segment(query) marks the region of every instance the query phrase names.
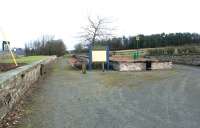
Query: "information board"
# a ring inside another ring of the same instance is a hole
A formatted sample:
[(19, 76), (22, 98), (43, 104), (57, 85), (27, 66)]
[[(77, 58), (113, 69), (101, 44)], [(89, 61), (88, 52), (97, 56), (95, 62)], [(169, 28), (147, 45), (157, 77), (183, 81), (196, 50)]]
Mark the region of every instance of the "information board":
[(92, 51), (92, 62), (106, 62), (106, 51)]

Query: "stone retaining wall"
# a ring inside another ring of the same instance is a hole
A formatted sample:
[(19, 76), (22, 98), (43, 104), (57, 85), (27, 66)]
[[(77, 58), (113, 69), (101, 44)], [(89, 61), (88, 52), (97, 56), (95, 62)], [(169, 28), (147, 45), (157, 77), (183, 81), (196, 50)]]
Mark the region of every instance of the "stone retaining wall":
[(147, 69), (146, 68), (146, 64), (144, 63), (135, 63), (125, 62), (121, 62), (117, 63), (113, 62), (110, 64), (112, 65), (114, 70), (121, 71), (139, 71)]
[(200, 55), (184, 55), (180, 56), (154, 56), (150, 58), (155, 58), (160, 60), (163, 61), (172, 61), (173, 63), (180, 64), (192, 65), (196, 66), (200, 66)]
[(48, 70), (53, 63), (56, 59), (58, 57), (54, 56), (52, 56), (47, 59), (39, 61), (29, 65), (23, 66), (13, 70), (3, 73), (0, 74), (0, 118), (3, 118), (14, 106), (23, 96), (28, 89), (36, 82), (44, 76), (48, 71)]
[(164, 69), (171, 69), (172, 67), (172, 62), (153, 62), (151, 66), (152, 71), (153, 70)]
[(139, 71), (150, 70), (167, 69), (171, 69), (172, 67), (172, 62), (151, 62), (151, 65), (148, 69), (147, 67), (147, 63), (145, 62), (134, 62), (136, 63), (132, 62), (111, 62), (111, 66), (112, 65), (114, 70), (121, 71)]

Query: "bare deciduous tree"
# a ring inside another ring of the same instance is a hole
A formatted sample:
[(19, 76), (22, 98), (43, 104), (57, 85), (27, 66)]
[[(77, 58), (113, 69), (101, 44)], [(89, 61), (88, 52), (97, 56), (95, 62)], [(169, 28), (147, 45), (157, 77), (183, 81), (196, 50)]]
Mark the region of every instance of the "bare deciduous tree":
[(102, 18), (98, 16), (95, 18), (91, 18), (89, 15), (88, 19), (88, 23), (89, 22), (87, 26), (83, 27), (83, 34), (81, 36), (83, 39), (93, 45), (94, 45), (94, 43), (98, 40), (105, 39), (110, 37), (114, 35), (112, 33), (114, 29), (109, 26), (112, 22), (108, 19), (106, 18)]

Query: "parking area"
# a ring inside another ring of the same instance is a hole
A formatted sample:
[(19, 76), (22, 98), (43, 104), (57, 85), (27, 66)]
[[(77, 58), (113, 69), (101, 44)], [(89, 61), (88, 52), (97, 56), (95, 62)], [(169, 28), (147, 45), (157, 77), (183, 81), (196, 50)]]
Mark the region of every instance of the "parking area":
[(38, 84), (36, 89), (32, 95), (25, 102), (25, 117), (21, 121), (17, 128), (196, 128), (200, 126), (200, 99), (200, 68), (187, 66), (177, 65), (171, 70), (161, 70), (138, 72), (121, 72), (113, 71), (103, 72), (94, 70), (85, 74), (81, 74), (81, 72), (73, 69), (68, 65), (66, 59), (61, 59), (54, 67), (51, 74), (43, 81)]

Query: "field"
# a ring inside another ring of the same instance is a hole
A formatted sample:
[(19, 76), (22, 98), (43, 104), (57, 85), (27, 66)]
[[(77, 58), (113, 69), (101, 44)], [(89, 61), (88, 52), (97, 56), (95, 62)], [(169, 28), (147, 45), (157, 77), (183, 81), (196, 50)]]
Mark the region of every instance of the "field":
[[(200, 46), (198, 45), (184, 45), (186, 46), (166, 47), (152, 48), (138, 49), (140, 53), (141, 56), (150, 55), (154, 55), (152, 56), (156, 55), (158, 56), (159, 55), (194, 55), (198, 54), (199, 56), (200, 52)], [(137, 49), (132, 49), (128, 50), (125, 50), (111, 51), (112, 56), (113, 55), (126, 56), (132, 56), (133, 52), (137, 51)]]
[(5, 72), (3, 71), (8, 71), (8, 70), (16, 68), (23, 65), (30, 64), (37, 61), (42, 60), (48, 57), (49, 56), (30, 56), (26, 57), (22, 56), (24, 57), (17, 57), (16, 60), (18, 64), (18, 66), (15, 65), (11, 57), (7, 59), (1, 59), (0, 62), (0, 73), (1, 71)]
[[(24, 57), (17, 57), (16, 59), (17, 63), (30, 64), (36, 61), (42, 60), (48, 57), (49, 56), (28, 56), (26, 57), (22, 56)], [(0, 60), (0, 63), (13, 63), (13, 61), (11, 57), (7, 59)]]

